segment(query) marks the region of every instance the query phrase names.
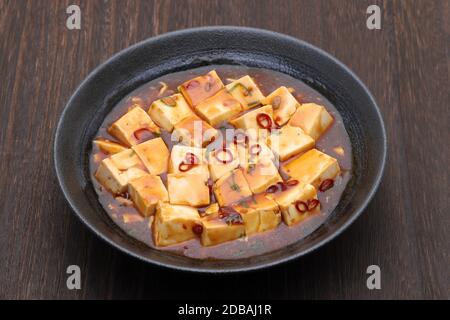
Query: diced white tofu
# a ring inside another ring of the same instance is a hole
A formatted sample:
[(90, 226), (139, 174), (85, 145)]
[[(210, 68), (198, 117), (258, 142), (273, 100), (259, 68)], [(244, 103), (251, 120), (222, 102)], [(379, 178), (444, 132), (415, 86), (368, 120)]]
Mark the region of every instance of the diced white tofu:
[(237, 202), (247, 197), (253, 195), (241, 169), (236, 169), (223, 176), (215, 182), (213, 189), (215, 197), (220, 206), (227, 206)]
[(285, 191), (280, 191), (273, 194), (268, 194), (280, 207), (283, 219), (286, 224), (290, 226), (298, 223), (311, 216), (320, 212), (320, 203), (310, 210), (309, 211), (308, 206), (313, 200), (317, 202), (317, 190), (310, 184), (306, 184), (299, 182), (297, 185), (288, 187)]
[(143, 162), (149, 172), (153, 175), (159, 175), (167, 172), (169, 155), (169, 151), (162, 138), (155, 138), (134, 146), (132, 148)]
[(166, 246), (175, 244), (196, 238), (196, 234), (193, 229), (198, 226), (202, 225), (197, 209), (188, 206), (174, 205), (162, 202), (159, 202), (157, 206), (154, 221), (152, 226), (154, 243), (158, 246)]
[(281, 126), (288, 122), (291, 117), (295, 112), (300, 105), (299, 103), (286, 87), (281, 86), (264, 99), (263, 104), (268, 104), (272, 105), (274, 112), (274, 119), (277, 125)]
[(175, 125), (184, 119), (194, 114), (193, 112), (181, 94), (177, 93), (177, 94), (162, 98), (153, 102), (150, 107), (148, 111), (149, 115), (158, 126), (169, 132), (172, 132)]
[(250, 166), (255, 165), (261, 162), (273, 162), (277, 160), (275, 156), (269, 147), (265, 143), (260, 140), (256, 141), (250, 138), (248, 144), (237, 144), (236, 148), (238, 152), (240, 165), (242, 168), (246, 169)]
[(108, 130), (109, 133), (118, 139), (123, 143), (128, 146), (132, 146), (142, 142), (146, 140), (154, 134), (160, 134), (160, 130), (158, 126), (154, 123), (148, 114), (140, 107), (135, 107), (129, 111), (115, 122), (111, 126)]
[(119, 194), (125, 192), (127, 189), (127, 185), (130, 180), (140, 177), (148, 173), (140, 159), (132, 149), (127, 149), (127, 150), (117, 153), (108, 158), (102, 160), (95, 174), (95, 176), (100, 183), (114, 194)]
[(191, 115), (175, 125), (175, 129), (172, 135), (173, 140), (178, 141), (185, 145), (199, 147), (204, 147), (214, 140), (218, 136), (219, 132), (211, 126), (196, 115)]
[(190, 106), (195, 106), (215, 94), (224, 87), (223, 83), (214, 69), (206, 74), (195, 78), (185, 82), (178, 87), (179, 90), (183, 95)]
[(212, 150), (207, 154), (209, 166), (209, 170), (211, 175), (212, 180), (215, 181), (238, 167), (240, 161), (238, 152), (234, 144), (229, 144), (223, 149)]
[(268, 139), (268, 143), (272, 151), (278, 155), (281, 161), (284, 161), (294, 156), (295, 155), (308, 150), (314, 147), (315, 141), (309, 135), (305, 134), (301, 128), (288, 125), (285, 125), (280, 129), (272, 132)]
[(256, 194), (264, 191), (270, 186), (282, 180), (277, 168), (272, 161), (263, 161), (256, 164), (250, 164), (246, 169), (242, 169), (245, 178), (252, 192)]
[[(241, 215), (244, 222), (245, 230), (246, 235), (249, 236), (259, 232), (260, 220), (260, 216), (259, 211), (253, 208), (250, 208), (246, 201), (244, 200), (233, 206), (232, 207)], [(276, 204), (277, 208), (279, 207)]]
[(224, 89), (221, 90), (213, 96), (207, 99), (195, 106), (195, 111), (205, 120), (212, 126), (215, 126), (232, 117), (240, 113), (243, 109), (243, 108), (239, 101), (236, 99)]
[(297, 109), (295, 113), (291, 118), (289, 122), (290, 125), (300, 127), (304, 130), (304, 132), (316, 140), (331, 126), (334, 120), (333, 118), (323, 106), (312, 103), (306, 103), (308, 104), (303, 104)]
[(265, 196), (265, 194), (258, 194), (241, 201), (234, 205), (233, 208), (240, 213), (243, 218), (246, 230), (246, 235), (249, 235), (273, 229), (279, 225), (281, 218), (280, 210), (278, 204), (273, 200)]
[(169, 201), (168, 193), (160, 177), (153, 175), (147, 174), (139, 178), (129, 181), (128, 188), (128, 192), (135, 205), (140, 212), (144, 216), (149, 216), (154, 214), (158, 201), (167, 202)]
[(126, 149), (126, 150), (119, 153), (113, 155), (109, 157), (114, 165), (120, 170), (124, 171), (130, 168), (135, 167), (142, 169), (145, 171), (145, 167), (143, 163), (139, 157), (134, 151), (133, 149)]
[(96, 139), (95, 141), (94, 139), (94, 144), (98, 146), (99, 149), (103, 152), (107, 154), (114, 154), (118, 153), (127, 149), (127, 148), (120, 144), (115, 142), (104, 139)]
[[(229, 120), (230, 124), (237, 128), (247, 130), (251, 130), (256, 133), (260, 130), (264, 130), (268, 127), (266, 119), (263, 122), (261, 115), (266, 115), (270, 118), (269, 122), (273, 125), (273, 110), (271, 105), (266, 105), (261, 107), (247, 112), (237, 117)], [(252, 137), (260, 135), (251, 134)], [(257, 120), (258, 116), (260, 120), (260, 124)]]
[(245, 110), (252, 108), (260, 104), (265, 97), (264, 96), (252, 78), (248, 75), (247, 75), (235, 81), (227, 85), (226, 84), (226, 89), (239, 101)]
[(243, 222), (242, 217), (236, 212), (226, 213), (225, 217), (223, 212), (219, 212), (218, 214), (214, 214), (206, 216), (202, 218), (202, 222), (203, 228), (201, 236), (201, 241), (202, 245), (207, 246), (211, 246), (219, 244), (228, 241), (234, 240), (245, 236), (245, 226)]
[(258, 210), (260, 214), (260, 224), (258, 232), (263, 232), (274, 229), (275, 228), (280, 224), (281, 220), (281, 212), (279, 207), (277, 203), (273, 201), (272, 202), (264, 203)]
[[(186, 172), (193, 173), (206, 174), (209, 178), (208, 162), (206, 156), (206, 149), (204, 148), (191, 147), (183, 145), (173, 145), (169, 162), (169, 173), (181, 173)], [(192, 154), (196, 157), (194, 161), (199, 161), (187, 171), (180, 171), (180, 164), (182, 170), (186, 170), (189, 167), (185, 165), (181, 165), (182, 163), (189, 164), (191, 161), (190, 154)]]
[(205, 206), (210, 204), (210, 193), (208, 183), (208, 175), (204, 174), (182, 173), (178, 173), (174, 174), (168, 174), (168, 185), (170, 204), (189, 205), (195, 207)]
[(323, 181), (327, 179), (334, 179), (340, 172), (340, 168), (337, 160), (334, 158), (316, 149), (312, 149), (293, 160), (287, 163), (282, 166), (283, 171), (291, 177), (298, 180), (311, 184), (318, 188)]

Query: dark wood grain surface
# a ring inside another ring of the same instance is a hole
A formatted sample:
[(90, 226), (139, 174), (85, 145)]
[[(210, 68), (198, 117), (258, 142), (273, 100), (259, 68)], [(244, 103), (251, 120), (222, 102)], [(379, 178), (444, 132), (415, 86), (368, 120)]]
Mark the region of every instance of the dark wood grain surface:
[[(343, 299), (450, 298), (449, 116), (449, 1), (360, 1), (233, 0), (151, 1), (10, 1), (0, 0), (0, 195), (0, 298), (66, 299), (105, 298), (335, 298)], [(146, 264), (124, 255), (98, 239), (73, 214), (58, 187), (52, 161), (52, 142), (58, 119), (68, 98), (90, 71), (116, 52), (148, 37), (177, 29), (203, 25), (236, 25), (258, 27), (288, 34), (305, 40), (333, 54), (357, 73), (376, 97), (384, 117), (389, 139), (389, 156), (384, 178), (378, 193), (364, 214), (340, 237), (313, 254), (288, 264), (254, 273), (223, 276), (207, 276), (170, 271)], [(82, 29), (70, 31), (65, 26), (67, 5), (80, 4), (82, 15)], [(382, 29), (374, 31), (366, 28), (366, 7), (375, 3), (382, 9)], [(72, 264), (80, 265), (82, 274), (82, 290), (68, 290), (66, 286), (66, 267)], [(381, 267), (381, 290), (368, 290), (366, 286), (366, 267), (375, 263)]]

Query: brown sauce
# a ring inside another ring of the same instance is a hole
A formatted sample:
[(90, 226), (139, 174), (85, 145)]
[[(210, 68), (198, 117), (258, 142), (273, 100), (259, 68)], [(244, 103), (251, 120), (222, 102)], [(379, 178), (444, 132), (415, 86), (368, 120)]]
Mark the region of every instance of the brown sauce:
[[(283, 85), (294, 89), (293, 95), (302, 103), (313, 102), (324, 106), (334, 118), (334, 123), (316, 142), (316, 148), (332, 156), (337, 159), (341, 168), (341, 175), (335, 179), (334, 187), (324, 193), (319, 192), (318, 196), (321, 204), (321, 213), (311, 217), (297, 225), (289, 227), (282, 222), (278, 227), (273, 230), (210, 247), (203, 247), (197, 239), (166, 247), (157, 247), (158, 250), (164, 250), (199, 259), (237, 259), (261, 254), (275, 250), (296, 242), (310, 234), (325, 221), (337, 205), (344, 190), (351, 176), (352, 162), (352, 155), (351, 144), (341, 118), (335, 107), (323, 96), (313, 89), (302, 82), (287, 75), (270, 70), (237, 66), (218, 65), (199, 68), (166, 75), (142, 85), (120, 101), (105, 119), (97, 133), (96, 138), (103, 138), (116, 141), (107, 131), (108, 127), (121, 116), (126, 113), (133, 104), (138, 104), (146, 110), (154, 100), (175, 93), (178, 85), (194, 77), (215, 69), (225, 84), (229, 83), (228, 79), (236, 79), (248, 74), (254, 79), (264, 95), (267, 95), (280, 86)], [(94, 143), (90, 159), (90, 168), (91, 178), (101, 204), (112, 220), (129, 235), (151, 247), (156, 248), (152, 239), (151, 228), (152, 218), (143, 218), (134, 207), (125, 205), (114, 198), (112, 194), (99, 184), (94, 175), (101, 160), (107, 157)], [(173, 146), (169, 133), (163, 131), (162, 137), (169, 149)], [(162, 86), (160, 82), (166, 83), (168, 87), (163, 94), (159, 95)], [(344, 155), (340, 154), (333, 149), (341, 147), (344, 151)], [(162, 175), (162, 179), (166, 184), (166, 175)]]

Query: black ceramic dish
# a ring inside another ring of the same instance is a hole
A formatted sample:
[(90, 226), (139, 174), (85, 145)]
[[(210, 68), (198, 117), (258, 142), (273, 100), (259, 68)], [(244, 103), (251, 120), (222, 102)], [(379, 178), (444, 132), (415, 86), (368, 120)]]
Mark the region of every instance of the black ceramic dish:
[[(151, 263), (181, 270), (216, 273), (246, 271), (269, 267), (304, 255), (323, 245), (341, 233), (359, 216), (373, 196), (381, 179), (386, 157), (386, 135), (381, 115), (370, 92), (348, 68), (325, 52), (297, 39), (273, 32), (249, 28), (227, 27), (206, 27), (173, 32), (141, 42), (117, 54), (93, 71), (79, 87), (68, 102), (61, 117), (56, 133), (54, 152), (56, 171), (62, 190), (74, 211), (87, 226), (108, 243), (133, 256)], [(196, 260), (150, 248), (128, 236), (111, 221), (100, 205), (89, 177), (88, 158), (92, 140), (103, 119), (120, 99), (140, 85), (164, 74), (209, 64), (238, 64), (275, 70), (288, 74), (305, 82), (325, 96), (334, 104), (341, 114), (350, 137), (354, 154), (353, 177), (347, 187), (339, 204), (325, 224), (301, 241), (277, 251), (241, 260)]]

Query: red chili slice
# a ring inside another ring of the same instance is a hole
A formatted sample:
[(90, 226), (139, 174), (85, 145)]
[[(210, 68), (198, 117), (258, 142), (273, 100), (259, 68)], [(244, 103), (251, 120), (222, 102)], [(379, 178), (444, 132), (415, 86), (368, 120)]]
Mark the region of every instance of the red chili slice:
[[(216, 159), (224, 164), (225, 164), (229, 163), (233, 161), (233, 155), (230, 150), (224, 148), (215, 152), (215, 157)], [(225, 157), (219, 157), (219, 154), (225, 154)]]
[(179, 170), (180, 172), (184, 172), (188, 171), (194, 167), (195, 165), (196, 164), (181, 162), (179, 165)]
[(289, 186), (294, 186), (298, 184), (300, 182), (297, 180), (290, 180), (286, 182), (286, 185)]
[(193, 228), (192, 226), (192, 232), (193, 230), (194, 234), (199, 235), (201, 235), (203, 231), (203, 226), (199, 224), (194, 224)]
[(259, 126), (264, 129), (270, 129), (272, 126), (272, 121), (271, 117), (267, 114), (263, 113), (259, 113), (258, 115), (257, 113), (256, 119)]
[(145, 141), (150, 139), (154, 137), (153, 133), (148, 129), (146, 128), (142, 128), (137, 130), (133, 133), (133, 134), (135, 138), (139, 141)]
[(308, 212), (309, 211), (311, 211), (315, 209), (320, 203), (318, 199), (311, 199), (307, 201)]
[(277, 184), (278, 186), (281, 191), (285, 191), (287, 188), (286, 184), (285, 183), (280, 181), (281, 182), (277, 182)]
[(331, 179), (326, 179), (320, 184), (319, 189), (319, 191), (324, 192), (329, 189), (333, 187), (334, 185), (334, 181)]
[[(256, 145), (252, 145), (249, 149), (250, 156), (251, 155), (252, 155), (256, 156), (260, 154), (262, 150), (262, 147), (258, 144), (254, 144)], [(255, 150), (256, 148), (256, 152)]]
[(307, 203), (306, 203), (303, 201), (297, 201), (296, 200), (295, 205), (296, 210), (300, 212), (300, 213), (304, 213), (308, 211), (308, 207)]
[(237, 132), (234, 136), (233, 138), (233, 142), (235, 145), (240, 144), (248, 144), (249, 140), (249, 138), (246, 134), (241, 132)]
[(185, 172), (188, 171), (200, 163), (199, 159), (196, 155), (191, 152), (187, 152), (185, 156), (185, 160), (179, 164), (179, 169), (181, 172)]
[(272, 185), (266, 189), (266, 193), (274, 193), (278, 191), (278, 186), (276, 185)]
[(185, 156), (185, 161), (187, 164), (191, 164), (196, 165), (200, 163), (199, 159), (195, 154), (191, 152), (187, 152)]

